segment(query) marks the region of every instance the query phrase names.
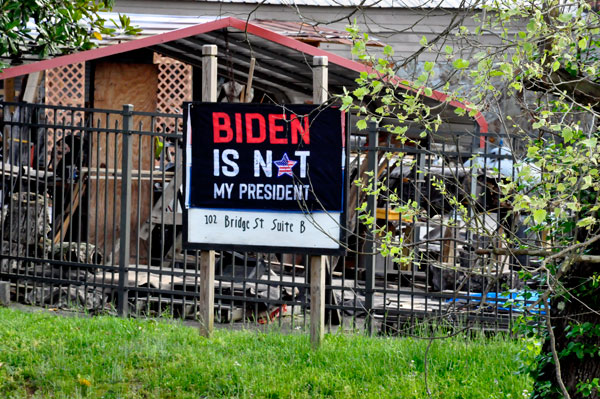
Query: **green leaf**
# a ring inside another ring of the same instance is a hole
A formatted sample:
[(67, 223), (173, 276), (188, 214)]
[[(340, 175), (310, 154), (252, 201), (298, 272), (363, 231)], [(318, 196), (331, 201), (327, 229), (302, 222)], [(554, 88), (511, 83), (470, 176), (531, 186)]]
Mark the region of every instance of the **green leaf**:
[(4, 28), (5, 31), (9, 31), (11, 30), (18, 25), (19, 25), (20, 21), (17, 19), (13, 21), (8, 23)]
[(421, 38), (419, 43), (420, 43), (422, 47), (426, 47), (428, 43), (428, 41), (426, 37), (425, 36), (421, 36), (423, 37)]
[(545, 221), (547, 215), (547, 211), (543, 209), (538, 209), (533, 212), (533, 218), (534, 220), (537, 224), (541, 224), (544, 220)]
[(560, 67), (560, 63), (558, 60), (556, 61), (552, 64), (552, 69), (553, 71), (557, 71)]
[(538, 156), (540, 148), (536, 146), (530, 146), (527, 150), (527, 156), (531, 158), (535, 158)]
[(563, 12), (558, 18), (559, 21), (565, 23), (569, 22), (572, 18), (573, 17), (572, 14), (564, 13)]
[(578, 221), (577, 224), (578, 227), (589, 227), (596, 223), (596, 219), (594, 217), (590, 216), (588, 216)]
[(347, 95), (346, 95), (342, 97), (342, 103), (343, 101), (342, 108), (344, 110), (350, 107), (353, 103), (353, 99), (351, 96)]
[(365, 98), (363, 97), (369, 93), (368, 89), (364, 87), (359, 87), (353, 91), (353, 95), (358, 99), (360, 99)]
[(362, 119), (361, 119), (356, 122), (356, 126), (357, 126), (359, 130), (363, 130), (366, 129), (367, 125), (367, 124), (366, 120)]
[(464, 69), (468, 67), (470, 63), (469, 62), (468, 60), (460, 59), (461, 58), (457, 59), (453, 62), (453, 66), (457, 69)]
[(593, 137), (590, 138), (585, 140), (584, 140), (581, 141), (581, 145), (582, 144), (589, 148), (595, 148), (597, 144), (597, 138)]
[(464, 116), (465, 115), (467, 111), (463, 108), (455, 108), (454, 113), (460, 116)]
[(537, 29), (536, 26), (536, 22), (534, 19), (530, 19), (530, 20), (526, 27), (527, 31), (531, 33), (535, 33)]
[(425, 62), (424, 66), (424, 70), (427, 72), (431, 72), (429, 71), (433, 70), (435, 64), (432, 62)]
[(565, 141), (566, 142), (570, 142), (573, 137), (573, 130), (569, 127), (565, 127), (562, 131), (562, 136)]

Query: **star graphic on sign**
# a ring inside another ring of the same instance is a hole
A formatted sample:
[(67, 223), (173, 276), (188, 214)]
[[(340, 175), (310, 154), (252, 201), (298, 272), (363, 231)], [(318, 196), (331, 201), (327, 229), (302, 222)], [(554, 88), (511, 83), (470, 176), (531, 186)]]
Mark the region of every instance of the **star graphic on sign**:
[(284, 153), (282, 159), (277, 161), (273, 161), (273, 162), (278, 168), (278, 173), (277, 175), (278, 177), (283, 175), (286, 174), (292, 177), (293, 177), (292, 169), (293, 167), (297, 162), (297, 161), (290, 160), (287, 154), (288, 153)]

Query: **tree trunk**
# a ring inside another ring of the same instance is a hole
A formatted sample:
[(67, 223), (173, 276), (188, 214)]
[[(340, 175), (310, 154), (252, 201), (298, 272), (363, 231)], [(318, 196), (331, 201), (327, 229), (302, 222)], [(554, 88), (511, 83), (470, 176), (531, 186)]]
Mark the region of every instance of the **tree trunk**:
[[(551, 312), (552, 324), (556, 342), (556, 349), (559, 356), (562, 379), (571, 399), (600, 399), (600, 392), (596, 389), (591, 389), (591, 393), (579, 389), (582, 383), (591, 382), (600, 377), (600, 284), (593, 282), (592, 277), (598, 274), (599, 265), (583, 262), (575, 264), (562, 281), (565, 291), (571, 294), (559, 295), (554, 295), (551, 301)], [(556, 375), (556, 369), (552, 356), (550, 340), (547, 336), (538, 363), (538, 369), (532, 373), (535, 380), (533, 398), (563, 398)], [(580, 329), (574, 330), (577, 325)]]

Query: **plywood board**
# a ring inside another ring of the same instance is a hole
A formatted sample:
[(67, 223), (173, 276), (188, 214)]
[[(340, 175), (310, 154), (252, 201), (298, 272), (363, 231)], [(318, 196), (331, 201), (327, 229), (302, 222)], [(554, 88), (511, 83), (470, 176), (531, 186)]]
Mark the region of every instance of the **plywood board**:
[[(108, 62), (96, 63), (94, 87), (94, 107), (104, 109), (122, 109), (123, 104), (132, 104), (135, 111), (156, 112), (157, 100), (157, 83), (158, 71), (156, 65), (146, 64), (127, 64)], [(118, 258), (118, 244), (120, 228), (120, 216), (121, 177), (109, 177), (101, 179), (90, 179), (89, 191), (90, 197), (88, 240), (95, 245), (105, 254), (105, 259), (111, 254), (114, 263)], [(137, 233), (139, 225), (149, 218), (152, 202), (152, 188), (149, 181), (138, 182), (133, 177), (131, 188), (131, 237), (130, 244), (131, 262), (135, 262), (137, 255), (142, 263), (147, 262), (148, 248), (145, 241), (140, 240), (138, 245)], [(90, 166), (92, 170), (96, 167), (122, 169), (122, 137), (113, 133), (100, 132), (91, 137), (92, 149), (90, 156)], [(132, 165), (134, 169), (150, 170), (152, 166), (152, 142), (150, 136), (141, 136), (133, 134), (133, 150)], [(107, 119), (105, 114), (96, 114), (95, 119), (95, 126), (98, 122), (102, 128), (122, 127), (122, 118), (118, 115), (112, 115)], [(133, 116), (135, 131), (141, 122), (147, 131), (152, 121), (149, 116)]]

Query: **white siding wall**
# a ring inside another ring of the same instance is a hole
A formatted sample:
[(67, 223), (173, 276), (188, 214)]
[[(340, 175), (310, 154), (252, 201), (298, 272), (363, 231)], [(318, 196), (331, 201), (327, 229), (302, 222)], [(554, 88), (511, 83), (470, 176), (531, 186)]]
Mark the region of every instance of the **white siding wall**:
[[(198, 16), (231, 16), (246, 20), (251, 12), (250, 19), (266, 19), (286, 21), (299, 21), (304, 20), (311, 23), (318, 22), (335, 29), (343, 30), (355, 17), (359, 27), (385, 43), (391, 45), (400, 59), (410, 56), (420, 48), (419, 42), (424, 35), (431, 40), (446, 29), (455, 15), (463, 16), (466, 12), (458, 9), (440, 10), (422, 10), (369, 8), (352, 13), (354, 9), (343, 7), (311, 7), (303, 6), (297, 7), (232, 3), (222, 3), (191, 1), (162, 1), (118, 0), (113, 11), (128, 13)], [(349, 46), (334, 44), (322, 44), (321, 48), (338, 54), (348, 58), (352, 58)], [(419, 61), (434, 60), (435, 54), (425, 53), (420, 56)], [(468, 18), (463, 23), (473, 29), (477, 24), (472, 18)], [(460, 47), (455, 43), (451, 43), (455, 48)]]

